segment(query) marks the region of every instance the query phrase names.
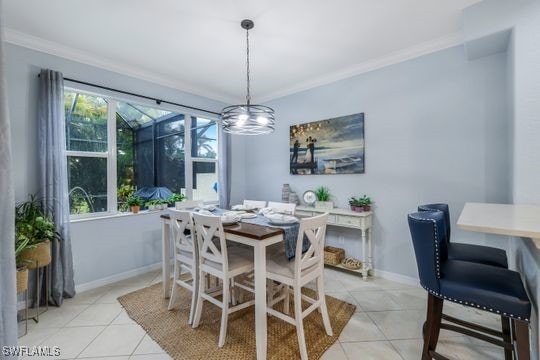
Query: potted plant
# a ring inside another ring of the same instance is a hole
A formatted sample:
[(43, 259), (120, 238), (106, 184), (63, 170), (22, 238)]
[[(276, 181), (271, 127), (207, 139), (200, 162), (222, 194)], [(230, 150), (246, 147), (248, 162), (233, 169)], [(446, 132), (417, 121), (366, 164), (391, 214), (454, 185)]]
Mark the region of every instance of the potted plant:
[(145, 205), (149, 211), (153, 211), (156, 210), (156, 201), (154, 200), (150, 200), (152, 201), (147, 201), (145, 204)]
[(357, 200), (359, 200), (359, 201), (358, 205), (361, 206), (363, 211), (367, 211), (366, 212), (371, 210), (372, 201), (371, 198), (365, 195)]
[(329, 190), (327, 187), (321, 186), (315, 190), (315, 194), (317, 198), (317, 200), (315, 203), (315, 207), (318, 208), (323, 209), (327, 209), (329, 210), (333, 208), (333, 203), (334, 202), (330, 201), (331, 195)]
[(142, 200), (141, 198), (135, 195), (131, 195), (127, 200), (128, 205), (130, 206), (132, 212), (136, 214), (137, 213), (140, 211), (140, 206), (141, 206), (143, 201)]
[(168, 199), (159, 199), (155, 201), (157, 202), (157, 208), (160, 210), (165, 210), (167, 208), (169, 201)]
[(21, 255), (23, 251), (33, 245), (29, 245), (29, 239), (25, 237), (21, 238), (15, 236), (15, 247), (16, 269), (16, 282), (17, 288), (16, 293), (18, 294), (23, 292), (28, 289), (28, 269), (27, 265), (26, 260), (22, 259)]
[(185, 200), (186, 198), (187, 197), (183, 194), (179, 193), (173, 193), (169, 198), (168, 200), (170, 204), (174, 204), (177, 209), (179, 209), (181, 206), (181, 202)]
[(43, 209), (40, 201), (33, 194), (29, 200), (18, 204), (15, 210), (15, 225), (16, 239), (19, 250), (19, 262), (25, 264), (28, 269), (33, 269), (48, 265), (51, 261), (51, 242), (60, 239), (60, 235), (56, 232), (54, 223), (52, 219)]
[(355, 197), (351, 197), (349, 200), (349, 204), (352, 211), (356, 212), (360, 212), (364, 210), (363, 209), (360, 205), (360, 203), (359, 199)]
[(133, 195), (135, 191), (135, 188), (131, 185), (127, 184), (123, 184), (118, 188), (117, 192), (117, 196), (119, 208), (119, 210), (125, 212), (129, 211), (129, 206), (127, 202), (127, 199)]

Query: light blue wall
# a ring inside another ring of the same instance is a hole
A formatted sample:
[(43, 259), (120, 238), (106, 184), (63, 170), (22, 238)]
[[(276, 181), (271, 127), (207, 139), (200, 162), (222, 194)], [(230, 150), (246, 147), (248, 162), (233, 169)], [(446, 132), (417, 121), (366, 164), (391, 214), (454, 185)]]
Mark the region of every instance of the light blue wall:
[[(450, 204), (454, 224), (465, 202), (507, 202), (509, 198), (509, 140), (507, 135), (509, 127), (506, 111), (506, 56), (501, 54), (474, 61), (467, 61), (463, 47), (456, 47), (272, 101), (267, 104), (276, 110), (277, 127), (274, 134), (246, 139), (246, 198), (280, 200), (282, 183), (288, 183), (299, 194), (322, 185), (329, 187), (338, 206), (346, 207), (349, 196), (367, 194), (375, 200), (374, 254), (375, 268), (381, 270), (417, 278), (417, 271), (406, 219), (407, 213), (414, 211), (418, 204), (432, 202), (446, 202)], [(362, 175), (332, 175), (298, 176), (289, 175), (289, 125), (365, 111), (366, 172)], [(328, 238), (330, 244), (344, 246), (351, 256), (360, 257), (359, 234), (353, 231), (341, 231), (331, 228)], [(460, 232), (454, 225), (454, 241), (484, 242), (484, 235)], [(344, 237), (342, 245), (339, 237)]]
[[(508, 67), (507, 72), (508, 79), (509, 115), (511, 120), (512, 172), (511, 186), (512, 202), (518, 204), (533, 204), (540, 205), (540, 54), (540, 2), (536, 0), (485, 0), (464, 10), (464, 27), (466, 40), (476, 42), (502, 30), (511, 29), (512, 33), (507, 48)], [(509, 255), (511, 266), (521, 273), (533, 305), (533, 312), (531, 319), (533, 358), (538, 358), (540, 350), (539, 311), (540, 287), (540, 250), (530, 238), (509, 238)]]
[[(110, 87), (142, 94), (219, 112), (225, 104), (220, 102), (133, 78), (84, 64), (6, 43), (6, 58), (8, 98), (11, 123), (14, 164), (14, 181), (17, 201), (24, 200), (28, 194), (38, 192), (37, 133), (37, 112), (38, 74), (41, 68), (48, 68), (60, 71), (67, 77), (100, 84)], [(72, 241), (76, 284), (78, 285), (141, 268), (161, 261), (160, 224), (158, 217), (149, 215), (144, 217), (128, 217), (72, 224)], [(241, 185), (233, 188), (233, 194), (237, 199), (236, 191), (243, 192), (243, 139), (237, 139), (232, 146), (232, 163), (233, 183)], [(139, 102), (146, 103), (137, 97), (133, 99)], [(96, 225), (99, 229), (93, 230)], [(145, 102), (152, 105), (156, 103)]]

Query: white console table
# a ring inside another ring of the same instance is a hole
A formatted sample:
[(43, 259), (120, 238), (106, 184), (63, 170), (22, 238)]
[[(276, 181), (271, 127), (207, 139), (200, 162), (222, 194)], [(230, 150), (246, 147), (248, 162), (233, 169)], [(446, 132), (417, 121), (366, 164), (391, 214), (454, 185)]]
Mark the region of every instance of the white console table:
[[(346, 209), (338, 208), (328, 209), (322, 209), (309, 206), (296, 206), (295, 216), (308, 216), (310, 217), (322, 213), (329, 212), (328, 225), (342, 227), (357, 229), (361, 231), (362, 249), (362, 268), (356, 271), (347, 269), (342, 266), (336, 266), (336, 267), (361, 274), (365, 281), (366, 280), (370, 270), (373, 270), (372, 255), (372, 238), (371, 233), (373, 212), (356, 212)], [(367, 244), (367, 252), (366, 249), (366, 242)]]

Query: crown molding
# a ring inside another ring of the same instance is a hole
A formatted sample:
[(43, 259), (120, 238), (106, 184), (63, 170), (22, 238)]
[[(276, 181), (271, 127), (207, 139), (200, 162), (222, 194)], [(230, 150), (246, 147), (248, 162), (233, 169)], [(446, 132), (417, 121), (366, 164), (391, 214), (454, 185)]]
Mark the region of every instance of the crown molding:
[[(229, 104), (238, 102), (238, 98), (228, 96), (218, 93), (208, 91), (193, 85), (170, 79), (161, 75), (149, 72), (142, 69), (124, 64), (77, 49), (8, 28), (5, 28), (5, 41), (17, 45), (64, 58), (111, 71), (178, 90), (187, 92)], [(426, 42), (373, 59), (355, 65), (347, 69), (329, 74), (277, 91), (267, 93), (257, 97), (257, 102), (262, 103), (324, 85), (396, 64), (465, 43), (462, 32), (456, 32), (437, 39)]]
[(170, 79), (161, 75), (146, 71), (140, 68), (128, 65), (102, 57), (96, 55), (82, 50), (67, 46), (6, 27), (4, 33), (6, 42), (23, 47), (82, 63), (117, 73), (153, 83), (193, 94), (229, 104), (235, 101), (233, 98), (205, 90), (193, 85)]
[(356, 65), (345, 70), (322, 76), (286, 89), (266, 94), (256, 100), (262, 103), (286, 96), (345, 79), (412, 59), (465, 43), (464, 42), (464, 35), (460, 32), (456, 32), (440, 38), (426, 42), (401, 50), (394, 52), (384, 56), (363, 62)]

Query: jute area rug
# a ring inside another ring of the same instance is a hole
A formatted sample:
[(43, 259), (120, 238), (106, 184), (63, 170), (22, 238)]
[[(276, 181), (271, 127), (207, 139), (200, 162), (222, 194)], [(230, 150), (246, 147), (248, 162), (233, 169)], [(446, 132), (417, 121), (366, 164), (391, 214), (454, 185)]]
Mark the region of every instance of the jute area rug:
[[(141, 289), (118, 298), (130, 317), (137, 323), (174, 359), (202, 359), (207, 360), (220, 359), (249, 360), (256, 359), (254, 306), (247, 308), (229, 315), (228, 328), (225, 345), (222, 349), (217, 347), (220, 325), (221, 309), (205, 300), (200, 325), (194, 330), (188, 323), (191, 293), (181, 287), (180, 302), (175, 310), (167, 311), (168, 299), (162, 299), (162, 285), (160, 283)], [(335, 342), (355, 311), (355, 306), (329, 296), (326, 296), (327, 304), (334, 335), (330, 337), (326, 335), (320, 313), (316, 310), (303, 320), (309, 359), (319, 359), (326, 350)], [(269, 315), (267, 323), (268, 331), (267, 359), (295, 359), (300, 358), (298, 347), (296, 327)], [(305, 293), (313, 297), (313, 292), (305, 288)], [(290, 310), (293, 314), (294, 308), (291, 296)], [(279, 310), (279, 303), (275, 308)]]

